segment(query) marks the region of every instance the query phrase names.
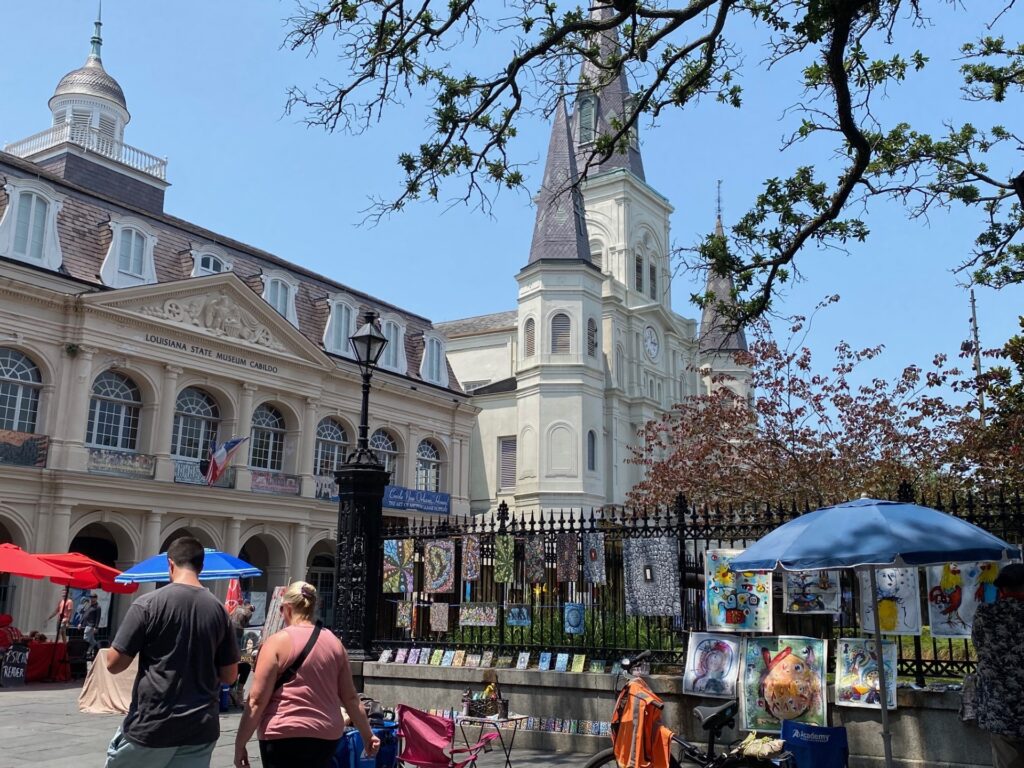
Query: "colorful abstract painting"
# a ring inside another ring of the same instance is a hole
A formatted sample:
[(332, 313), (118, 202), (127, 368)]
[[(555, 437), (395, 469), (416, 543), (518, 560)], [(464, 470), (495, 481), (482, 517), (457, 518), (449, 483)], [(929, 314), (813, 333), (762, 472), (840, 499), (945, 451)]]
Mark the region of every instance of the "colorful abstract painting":
[(532, 625), (531, 610), (528, 605), (516, 604), (510, 604), (505, 606), (505, 622), (506, 626), (515, 627), (527, 627)]
[(584, 578), (587, 583), (602, 585), (606, 583), (605, 548), (604, 533), (583, 533), (582, 537)]
[(545, 537), (541, 535), (533, 535), (525, 538), (525, 555), (526, 581), (530, 584), (543, 583), (547, 581), (545, 562)]
[(460, 605), (459, 616), (459, 625), (463, 627), (470, 626), (479, 626), (490, 627), (497, 626), (498, 610), (497, 604), (491, 603), (464, 603)]
[(676, 616), (681, 614), (678, 540), (674, 537), (628, 538), (623, 541), (626, 610), (627, 616)]
[(515, 550), (514, 537), (510, 535), (497, 535), (495, 539), (495, 555), (494, 576), (495, 582), (500, 584), (513, 582), (515, 561), (514, 554)]
[(691, 633), (690, 635), (683, 681), (683, 692), (695, 695), (722, 698), (735, 698), (741, 655), (741, 639), (733, 636), (704, 633)]
[[(918, 572), (916, 568), (879, 568), (876, 573), (877, 589), (876, 599), (878, 604), (879, 624), (882, 633), (900, 635), (921, 635), (920, 594)], [(857, 571), (860, 589), (860, 621), (861, 631), (867, 634), (873, 633), (875, 628), (875, 602), (872, 598), (870, 586), (870, 575), (868, 571)]]
[(564, 633), (568, 634), (583, 634), (585, 629), (585, 606), (581, 603), (566, 603), (563, 612)]
[(454, 591), (454, 569), (455, 551), (454, 542), (450, 540), (427, 541), (424, 550), (425, 591), (429, 593), (448, 593)]
[[(835, 685), (835, 704), (845, 706), (880, 708), (880, 697), (879, 672), (875, 641), (867, 638), (840, 638), (837, 642)], [(897, 657), (896, 642), (883, 639), (883, 656), (885, 669), (888, 709), (896, 709)]]
[(559, 583), (576, 581), (579, 574), (579, 564), (577, 552), (579, 541), (578, 533), (556, 533), (556, 578)]
[(432, 603), (430, 606), (430, 629), (434, 632), (447, 632), (449, 627), (449, 604), (445, 603)]
[(413, 539), (392, 539), (384, 541), (383, 586), (384, 593), (410, 593), (414, 591), (413, 580), (415, 543)]
[(771, 572), (734, 572), (729, 569), (730, 562), (744, 550), (732, 549), (714, 549), (705, 552), (705, 589), (707, 628), (711, 630), (728, 631), (772, 632), (772, 615)]
[(396, 627), (400, 629), (412, 629), (413, 605), (413, 601), (401, 601), (397, 603), (396, 618)]
[(762, 732), (780, 732), (783, 719), (821, 726), (826, 725), (826, 687), (825, 676), (827, 644), (825, 640), (803, 637), (779, 636), (775, 637), (746, 638), (743, 642), (743, 658), (741, 670), (740, 709), (740, 729)]
[(479, 579), (480, 575), (481, 553), (481, 544), (479, 536), (473, 535), (469, 535), (462, 538), (462, 564), (461, 573), (463, 581), (475, 581)]
[(970, 637), (975, 613), (979, 605), (995, 602), (997, 593), (994, 582), (999, 570), (999, 564), (995, 562), (965, 562), (926, 567), (928, 616), (931, 635), (937, 637)]
[(841, 595), (840, 572), (836, 570), (818, 570), (816, 571), (783, 571), (782, 576), (783, 586), (784, 612), (802, 614), (837, 614), (841, 608)]

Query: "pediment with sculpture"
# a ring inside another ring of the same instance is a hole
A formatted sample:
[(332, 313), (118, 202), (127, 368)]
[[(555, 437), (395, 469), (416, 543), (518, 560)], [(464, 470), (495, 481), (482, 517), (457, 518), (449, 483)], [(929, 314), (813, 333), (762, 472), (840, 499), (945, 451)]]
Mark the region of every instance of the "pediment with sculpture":
[(171, 297), (155, 303), (141, 306), (136, 309), (140, 314), (200, 329), (218, 337), (241, 341), (275, 351), (284, 351), (285, 347), (274, 336), (268, 327), (259, 321), (252, 313), (240, 306), (225, 291), (207, 294)]

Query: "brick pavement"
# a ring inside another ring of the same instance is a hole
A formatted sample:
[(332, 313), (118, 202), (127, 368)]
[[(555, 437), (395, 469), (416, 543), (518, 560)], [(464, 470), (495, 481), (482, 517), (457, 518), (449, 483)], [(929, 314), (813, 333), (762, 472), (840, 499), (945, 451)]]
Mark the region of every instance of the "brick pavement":
[[(120, 715), (88, 715), (78, 711), (77, 700), (80, 684), (38, 684), (19, 689), (0, 689), (0, 768), (102, 768), (106, 746), (121, 719)], [(514, 749), (513, 764), (516, 768), (544, 768), (549, 767), (580, 768), (589, 756)], [(236, 711), (221, 716), (221, 737), (210, 768), (231, 768), (234, 737), (240, 716)], [(503, 768), (503, 757), (493, 752), (480, 758), (479, 768)], [(250, 753), (254, 765), (259, 766), (258, 748), (254, 740)]]

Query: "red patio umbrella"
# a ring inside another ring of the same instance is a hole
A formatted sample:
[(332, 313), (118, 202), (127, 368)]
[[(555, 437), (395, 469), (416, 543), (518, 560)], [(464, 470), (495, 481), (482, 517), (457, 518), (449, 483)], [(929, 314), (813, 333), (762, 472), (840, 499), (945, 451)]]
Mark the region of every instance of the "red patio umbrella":
[(126, 594), (137, 591), (139, 584), (121, 584), (114, 581), (121, 571), (96, 561), (83, 554), (73, 552), (62, 554), (41, 554), (36, 556), (41, 560), (71, 575), (69, 580), (50, 579), (56, 583), (78, 589), (101, 589), (108, 592)]
[(6, 573), (34, 579), (49, 578), (56, 583), (64, 583), (73, 575), (57, 566), (42, 560), (38, 556), (31, 554), (13, 544), (5, 543), (0, 545), (0, 573)]

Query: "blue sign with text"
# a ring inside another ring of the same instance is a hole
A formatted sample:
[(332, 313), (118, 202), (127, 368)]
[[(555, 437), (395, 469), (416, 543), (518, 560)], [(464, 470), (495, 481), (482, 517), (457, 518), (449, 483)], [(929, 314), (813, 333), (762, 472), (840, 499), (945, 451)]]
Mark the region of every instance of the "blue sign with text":
[(450, 494), (412, 489), (398, 486), (388, 485), (385, 489), (383, 504), (384, 508), (411, 510), (436, 514), (450, 514)]

